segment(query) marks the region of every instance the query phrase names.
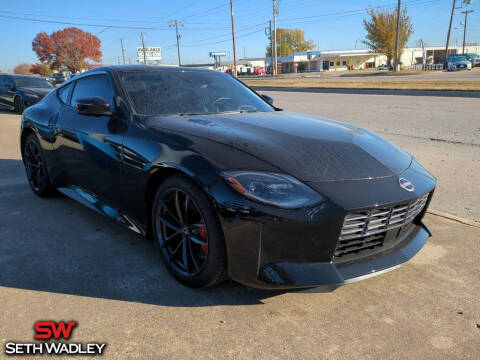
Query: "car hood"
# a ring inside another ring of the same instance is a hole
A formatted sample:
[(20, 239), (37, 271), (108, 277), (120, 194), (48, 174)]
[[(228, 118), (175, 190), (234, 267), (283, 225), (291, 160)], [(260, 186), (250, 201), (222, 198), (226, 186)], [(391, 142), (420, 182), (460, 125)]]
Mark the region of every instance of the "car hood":
[(41, 96), (45, 96), (46, 94), (52, 90), (53, 89), (47, 88), (29, 87), (20, 87), (19, 90), (24, 91), (28, 93), (33, 93)]
[(183, 132), (229, 146), (254, 156), (303, 181), (330, 181), (364, 179), (394, 176), (408, 168), (412, 159), (409, 154), (372, 132), (350, 125), (309, 115), (283, 111), (270, 112), (222, 114), (212, 115), (176, 116), (153, 122), (163, 127), (171, 127), (171, 130)]

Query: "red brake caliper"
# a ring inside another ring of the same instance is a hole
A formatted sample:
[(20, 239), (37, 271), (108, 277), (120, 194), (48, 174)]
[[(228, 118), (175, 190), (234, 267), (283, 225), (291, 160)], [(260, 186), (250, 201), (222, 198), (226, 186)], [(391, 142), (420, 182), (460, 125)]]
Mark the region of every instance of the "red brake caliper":
[[(200, 224), (202, 225), (198, 226), (199, 235), (203, 241), (204, 239), (205, 243), (207, 239), (207, 230), (205, 225), (204, 224)], [(200, 246), (202, 250), (206, 255), (207, 253), (207, 244), (201, 244)]]

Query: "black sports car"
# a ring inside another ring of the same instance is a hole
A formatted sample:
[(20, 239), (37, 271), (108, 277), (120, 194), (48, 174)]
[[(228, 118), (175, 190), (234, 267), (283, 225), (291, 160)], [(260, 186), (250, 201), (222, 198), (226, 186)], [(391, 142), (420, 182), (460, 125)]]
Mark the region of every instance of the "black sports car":
[(229, 277), (239, 282), (261, 288), (313, 287), (323, 285), (335, 286), (374, 275), (396, 267), (417, 253), (430, 235), (422, 220), (432, 196), (436, 181), (411, 155), (373, 133), (347, 124), (274, 108), (271, 97), (259, 95), (231, 76), (203, 69), (137, 66), (104, 67), (86, 72), (49, 93), (41, 102), (25, 111), (21, 130), (21, 149), (29, 182), (36, 195), (45, 196), (55, 189), (141, 234), (152, 238), (157, 243), (168, 270), (184, 284), (197, 287), (214, 285)]
[(54, 87), (44, 78), (35, 76), (21, 75), (14, 75), (0, 74), (0, 105), (9, 108), (19, 114), (23, 113), (24, 109), (39, 102)]

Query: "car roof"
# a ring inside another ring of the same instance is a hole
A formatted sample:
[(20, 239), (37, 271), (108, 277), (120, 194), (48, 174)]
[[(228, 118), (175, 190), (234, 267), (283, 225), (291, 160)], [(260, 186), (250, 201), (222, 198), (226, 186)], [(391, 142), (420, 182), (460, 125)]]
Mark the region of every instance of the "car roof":
[(43, 78), (44, 80), (44, 77), (37, 75), (30, 75), (14, 74), (0, 74), (1, 75), (10, 76), (8, 77), (17, 78), (33, 78), (31, 77), (38, 78)]
[(191, 71), (200, 72), (213, 72), (217, 73), (219, 71), (209, 70), (211, 69), (193, 67), (179, 66), (155, 66), (139, 64), (133, 65), (119, 65), (103, 66), (98, 68), (92, 69), (82, 74), (92, 73), (100, 71), (125, 72), (134, 72), (138, 71), (145, 72), (166, 72), (164, 71), (175, 72)]

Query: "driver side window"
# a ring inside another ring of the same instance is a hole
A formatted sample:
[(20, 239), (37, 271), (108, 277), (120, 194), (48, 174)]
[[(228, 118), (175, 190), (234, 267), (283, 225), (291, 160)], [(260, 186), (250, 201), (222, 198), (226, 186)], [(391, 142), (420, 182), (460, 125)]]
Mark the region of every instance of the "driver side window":
[(114, 104), (114, 93), (109, 81), (106, 75), (100, 74), (102, 75), (94, 75), (84, 78), (77, 80), (74, 88), (71, 100), (71, 103), (74, 107), (76, 102), (81, 99), (95, 97), (99, 97), (105, 99), (110, 105), (113, 110)]

